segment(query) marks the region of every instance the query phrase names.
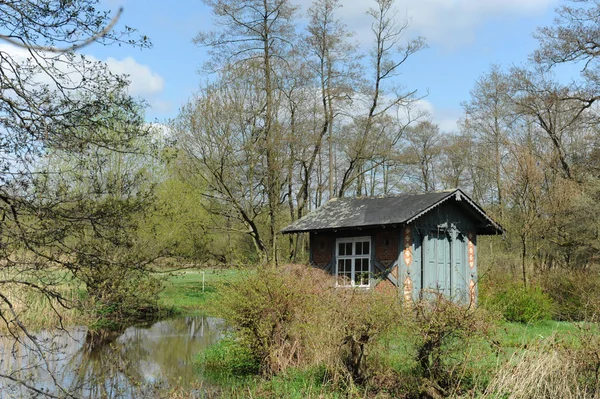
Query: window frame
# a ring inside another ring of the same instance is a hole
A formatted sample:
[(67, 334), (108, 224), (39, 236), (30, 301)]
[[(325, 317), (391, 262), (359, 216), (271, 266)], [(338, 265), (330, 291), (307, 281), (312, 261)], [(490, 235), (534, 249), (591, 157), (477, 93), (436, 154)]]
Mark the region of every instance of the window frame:
[[(373, 265), (372, 259), (373, 251), (372, 241), (370, 236), (362, 236), (358, 237), (340, 237), (336, 239), (335, 245), (335, 252), (336, 256), (335, 261), (335, 269), (336, 287), (357, 288), (370, 288), (372, 281), (371, 277)], [(355, 284), (356, 276), (356, 259), (367, 259), (368, 263), (368, 284)], [(341, 259), (351, 259), (350, 284), (340, 284), (339, 261)], [(356, 244), (367, 242), (369, 243), (369, 253), (365, 255), (363, 254), (356, 255)], [(345, 254), (340, 256), (339, 245), (342, 243), (352, 243), (352, 254), (350, 255)]]

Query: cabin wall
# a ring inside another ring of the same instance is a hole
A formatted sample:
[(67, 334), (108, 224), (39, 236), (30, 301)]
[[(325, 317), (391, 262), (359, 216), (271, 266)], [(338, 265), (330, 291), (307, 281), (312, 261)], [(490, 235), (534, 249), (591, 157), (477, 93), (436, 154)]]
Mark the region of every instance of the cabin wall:
[(310, 247), (309, 258), (311, 264), (316, 267), (331, 273), (334, 271), (333, 267), (333, 263), (335, 260), (335, 245), (336, 235), (329, 233), (310, 233), (310, 239), (309, 243)]
[[(455, 203), (443, 203), (419, 218), (409, 226), (405, 227), (403, 240), (407, 243), (406, 235), (411, 234), (410, 245), (412, 252), (412, 262), (410, 266), (404, 264), (403, 274), (405, 295), (406, 299), (418, 300), (421, 296), (440, 292), (458, 302), (467, 303), (476, 301), (477, 290), (476, 241), (475, 226), (471, 218)], [(469, 261), (469, 251), (473, 252)], [(412, 283), (408, 288), (406, 283)]]
[(398, 285), (399, 270), (398, 269), (398, 255), (400, 251), (400, 229), (392, 227), (375, 229), (358, 229), (346, 230), (338, 232), (310, 233), (310, 254), (309, 258), (312, 265), (335, 275), (336, 240), (339, 238), (360, 237), (367, 236), (371, 238), (371, 248), (370, 257), (373, 273), (371, 283), (377, 290), (392, 291), (396, 293)]
[(371, 260), (373, 275), (371, 282), (375, 289), (398, 293), (405, 301), (417, 301), (422, 297), (438, 290), (454, 300), (463, 303), (475, 303), (477, 296), (477, 271), (476, 228), (471, 217), (458, 205), (452, 202), (439, 205), (408, 225), (375, 229), (357, 229), (334, 232), (310, 233), (310, 260), (313, 265), (335, 275), (336, 240), (339, 238), (369, 236), (371, 240)]

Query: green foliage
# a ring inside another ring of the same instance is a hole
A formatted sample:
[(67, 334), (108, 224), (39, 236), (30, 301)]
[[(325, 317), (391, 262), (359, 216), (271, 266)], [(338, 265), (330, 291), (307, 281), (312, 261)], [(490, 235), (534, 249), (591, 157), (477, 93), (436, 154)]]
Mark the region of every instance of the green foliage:
[(555, 308), (554, 302), (550, 296), (543, 292), (540, 286), (525, 286), (521, 283), (510, 281), (504, 281), (482, 291), (479, 299), (482, 306), (490, 310), (499, 312), (507, 321), (511, 321), (525, 323), (551, 319)]
[(205, 375), (216, 377), (218, 379), (224, 377), (237, 376), (235, 377), (257, 374), (259, 370), (259, 364), (257, 360), (246, 346), (242, 345), (232, 337), (227, 337), (222, 339), (217, 343), (211, 346), (200, 353), (195, 363), (202, 370)]
[(118, 267), (103, 267), (87, 274), (86, 283), (89, 295), (87, 308), (91, 310), (92, 323), (90, 327), (99, 329), (103, 328), (118, 329), (137, 321), (153, 318), (158, 312), (158, 294), (162, 288), (162, 282), (145, 271), (132, 268)]
[(211, 235), (207, 230), (208, 216), (200, 203), (202, 195), (202, 190), (175, 178), (167, 178), (159, 183), (156, 188), (157, 204), (157, 211), (152, 213), (149, 218), (143, 221), (141, 232), (143, 238), (152, 241), (153, 245), (159, 247), (172, 256), (181, 257), (188, 260), (205, 262), (211, 258), (211, 254), (218, 251)]

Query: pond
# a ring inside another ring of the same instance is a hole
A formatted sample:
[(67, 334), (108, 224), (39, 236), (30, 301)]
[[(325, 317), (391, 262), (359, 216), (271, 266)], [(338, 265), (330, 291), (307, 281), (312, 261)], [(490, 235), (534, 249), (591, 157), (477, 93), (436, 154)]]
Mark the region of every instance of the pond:
[(202, 377), (194, 367), (193, 360), (197, 353), (219, 340), (225, 332), (224, 322), (220, 319), (198, 316), (169, 319), (157, 322), (148, 327), (130, 327), (118, 335), (100, 337), (90, 335), (86, 327), (76, 327), (53, 331), (42, 331), (35, 334), (35, 340), (5, 336), (0, 337), (0, 398), (31, 397), (43, 392), (62, 397), (68, 392), (78, 397), (91, 398), (131, 398), (144, 397), (157, 387), (187, 387), (193, 384), (202, 384)]

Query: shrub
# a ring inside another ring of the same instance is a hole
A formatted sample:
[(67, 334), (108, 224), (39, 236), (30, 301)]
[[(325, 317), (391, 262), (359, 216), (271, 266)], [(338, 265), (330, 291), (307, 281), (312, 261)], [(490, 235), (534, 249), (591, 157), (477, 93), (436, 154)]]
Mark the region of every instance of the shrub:
[(88, 295), (86, 308), (91, 310), (92, 321), (90, 325), (91, 329), (101, 329), (106, 328), (116, 330), (132, 323), (153, 318), (158, 312), (158, 294), (162, 288), (162, 281), (152, 276), (146, 271), (119, 265), (102, 267), (87, 274), (83, 279), (85, 281)]
[[(304, 386), (307, 375), (314, 375), (323, 380), (319, 384), (311, 383), (305, 386), (333, 387), (351, 396), (368, 390), (377, 395), (391, 392), (402, 397), (416, 397), (424, 395), (464, 393), (466, 387), (474, 386), (470, 363), (475, 359), (468, 347), (474, 340), (485, 336), (490, 326), (482, 312), (459, 306), (439, 296), (432, 301), (419, 303), (411, 310), (403, 307), (396, 296), (369, 290), (334, 288), (334, 278), (322, 271), (304, 266), (289, 265), (281, 268), (265, 268), (221, 287), (217, 301), (220, 313), (233, 326), (235, 340), (204, 354), (201, 360), (205, 368), (219, 368), (232, 373), (252, 371), (247, 365), (256, 364), (258, 372), (272, 381), (285, 381), (285, 385), (296, 384)], [(385, 347), (391, 339), (405, 345), (400, 363), (411, 365), (403, 370), (391, 367)], [(238, 361), (231, 355), (241, 350), (240, 345), (243, 350)], [(277, 391), (275, 384), (268, 392)]]
[(341, 289), (336, 291), (332, 301), (334, 314), (332, 318), (332, 326), (339, 335), (338, 342), (341, 342), (337, 356), (343, 368), (353, 382), (363, 383), (369, 374), (367, 360), (371, 349), (380, 337), (403, 320), (402, 308), (396, 296), (392, 296), (387, 294), (374, 291), (359, 291), (351, 289)]
[(220, 313), (234, 328), (240, 344), (245, 346), (259, 365), (260, 373), (265, 376), (277, 375), (291, 368), (304, 368), (325, 367), (334, 381), (346, 385), (364, 381), (368, 372), (367, 361), (370, 349), (381, 335), (401, 319), (399, 315), (401, 307), (396, 298), (375, 292), (355, 289), (335, 289), (333, 277), (321, 270), (299, 265), (289, 265), (281, 268), (263, 268), (245, 278), (221, 287), (218, 302)]
[(328, 323), (326, 312), (329, 305), (324, 299), (324, 294), (331, 285), (331, 279), (323, 271), (297, 266), (283, 268), (262, 268), (243, 279), (223, 285), (219, 290), (220, 294), (217, 300), (219, 313), (234, 327), (240, 343), (248, 348), (253, 357), (260, 365), (260, 373), (267, 376), (277, 374), (289, 367), (308, 364), (317, 359), (328, 356), (330, 351), (324, 343), (330, 342), (328, 336), (329, 332), (321, 328)]
[(480, 304), (484, 307), (502, 314), (507, 321), (526, 323), (542, 320), (547, 320), (552, 318), (554, 307), (554, 303), (551, 297), (543, 292), (539, 286), (524, 287), (521, 283), (513, 282), (504, 282), (504, 284), (496, 286), (491, 292), (486, 292), (480, 299)]
[(573, 271), (557, 270), (546, 273), (541, 277), (541, 285), (544, 291), (555, 302), (555, 318), (564, 321), (572, 321), (593, 320), (600, 315), (600, 277), (598, 270), (592, 269), (581, 271)]
[(486, 339), (492, 330), (492, 325), (488, 320), (487, 314), (480, 310), (473, 310), (450, 301), (439, 295), (435, 300), (421, 301), (415, 305), (415, 315), (413, 319), (414, 354), (417, 365), (416, 373), (421, 376), (421, 396), (432, 397), (454, 395), (469, 388), (467, 381), (473, 379), (471, 375), (474, 359), (470, 350), (472, 345), (478, 344), (479, 356), (485, 356), (490, 353), (485, 353), (484, 348), (491, 353), (491, 347), (486, 344)]

